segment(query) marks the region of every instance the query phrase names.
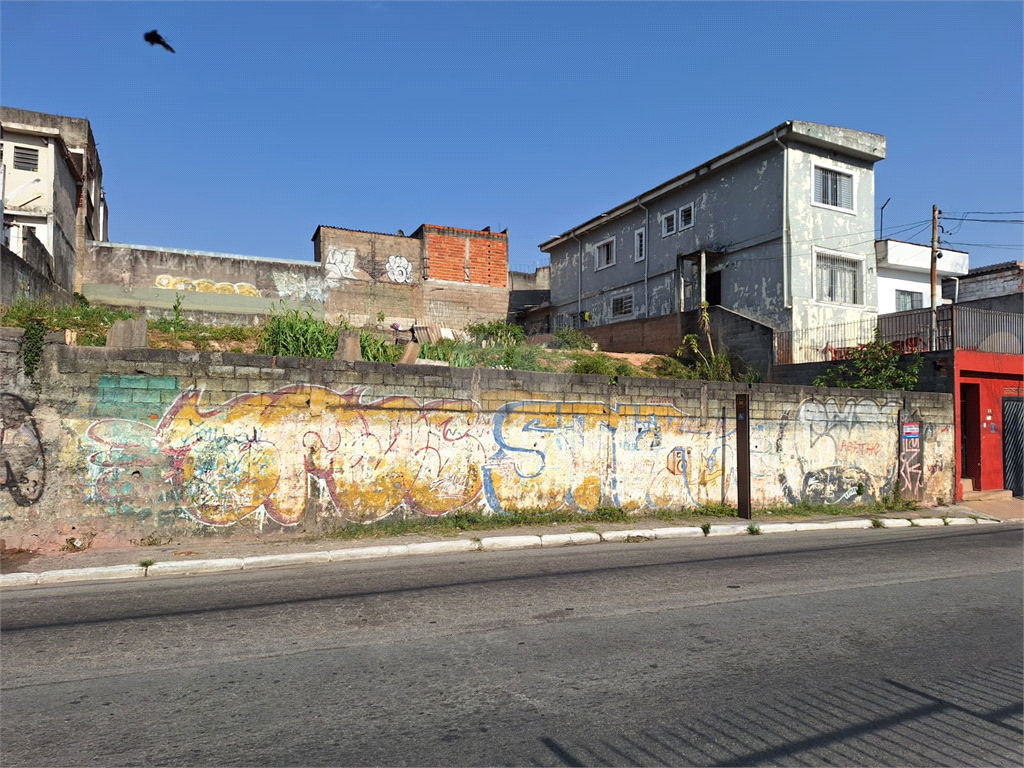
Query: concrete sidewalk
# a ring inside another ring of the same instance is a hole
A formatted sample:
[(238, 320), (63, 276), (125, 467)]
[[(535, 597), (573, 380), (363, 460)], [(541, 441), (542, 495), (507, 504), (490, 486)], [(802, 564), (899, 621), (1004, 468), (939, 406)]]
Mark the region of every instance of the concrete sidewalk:
[[(730, 518), (710, 518), (685, 525), (673, 525), (649, 518), (627, 523), (591, 523), (582, 517), (579, 522), (546, 526), (527, 526), (486, 531), (462, 531), (458, 535), (422, 534), (345, 541), (328, 537), (300, 537), (281, 533), (257, 539), (194, 539), (157, 546), (93, 549), (71, 552), (3, 552), (0, 588), (208, 573), (435, 554), (567, 546), (689, 537), (698, 538), (750, 534), (749, 527), (753, 522), (763, 534), (876, 528), (872, 517), (826, 516), (807, 518), (761, 516), (751, 522)], [(958, 505), (918, 511), (891, 513), (878, 517), (884, 528), (927, 527), (997, 523), (1001, 520), (985, 511)], [(699, 526), (703, 523), (710, 526), (707, 533)]]
[(970, 509), (979, 514), (1001, 520), (1024, 520), (1024, 499), (1018, 498), (1004, 499), (986, 500), (961, 502), (958, 506)]

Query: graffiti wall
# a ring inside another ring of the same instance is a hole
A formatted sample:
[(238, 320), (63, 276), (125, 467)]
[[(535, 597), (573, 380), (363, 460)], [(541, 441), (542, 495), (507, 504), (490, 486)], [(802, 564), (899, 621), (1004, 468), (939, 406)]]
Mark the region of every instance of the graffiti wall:
[[(55, 364), (39, 368), (63, 379), (62, 386), (46, 386), (33, 409), (16, 394), (3, 395), (2, 477), (4, 522), (77, 517), (152, 527), (185, 523), (198, 529), (306, 529), (399, 516), (438, 516), (465, 509), (501, 514), (521, 509), (570, 509), (585, 515), (604, 505), (636, 511), (724, 504), (736, 502), (735, 386), (693, 382), (629, 382), (629, 390), (599, 377), (451, 369), (422, 373), (419, 367), (323, 362), (318, 368), (278, 368), (276, 359), (242, 355), (152, 352), (144, 373), (102, 374), (112, 364), (96, 350), (54, 347)], [(800, 502), (848, 504), (879, 499), (901, 482), (913, 482), (913, 495), (927, 502), (950, 494), (952, 404), (945, 395), (915, 394), (915, 422), (900, 419), (904, 393), (867, 397), (852, 391), (753, 386), (750, 390), (752, 490), (754, 505)], [(39, 413), (47, 414), (47, 431), (36, 428)]]

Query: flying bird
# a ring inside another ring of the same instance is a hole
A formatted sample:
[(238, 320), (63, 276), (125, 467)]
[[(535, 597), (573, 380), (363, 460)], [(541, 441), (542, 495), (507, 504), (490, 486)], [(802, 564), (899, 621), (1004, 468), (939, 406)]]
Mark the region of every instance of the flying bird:
[(144, 34), (145, 41), (152, 45), (159, 45), (163, 47), (168, 51), (175, 54), (175, 51), (160, 34), (157, 30), (153, 30)]

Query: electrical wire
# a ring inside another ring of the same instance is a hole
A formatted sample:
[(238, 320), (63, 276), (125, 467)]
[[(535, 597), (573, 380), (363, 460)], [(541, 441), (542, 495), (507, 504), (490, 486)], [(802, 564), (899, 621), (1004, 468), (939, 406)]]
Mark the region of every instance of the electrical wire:
[(993, 223), (1024, 223), (1024, 219), (988, 219), (963, 217), (951, 218), (943, 216), (939, 216), (940, 220), (951, 220), (961, 222), (969, 221), (970, 222)]

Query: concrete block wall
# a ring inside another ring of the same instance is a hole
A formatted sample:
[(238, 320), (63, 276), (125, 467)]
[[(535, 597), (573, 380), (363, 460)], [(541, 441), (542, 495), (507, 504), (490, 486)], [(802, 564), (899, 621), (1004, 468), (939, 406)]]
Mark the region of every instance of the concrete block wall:
[[(583, 517), (603, 505), (635, 511), (736, 503), (736, 394), (750, 395), (752, 492), (754, 505), (801, 502), (850, 503), (879, 498), (900, 484), (898, 413), (904, 408), (920, 419), (924, 459), (918, 483), (926, 503), (950, 498), (953, 478), (953, 409), (950, 395), (633, 379), (476, 369), (459, 369), (181, 351), (81, 348), (50, 344), (33, 381), (5, 377), (3, 453), (13, 470), (5, 485), (23, 489), (0, 494), (1, 531), (8, 542), (60, 542), (70, 529), (130, 539), (160, 531), (193, 536), (265, 531), (313, 531), (389, 517), (446, 515), (464, 509), (503, 514), (520, 509), (572, 509)], [(4, 367), (16, 367), (11, 347), (4, 345)]]

